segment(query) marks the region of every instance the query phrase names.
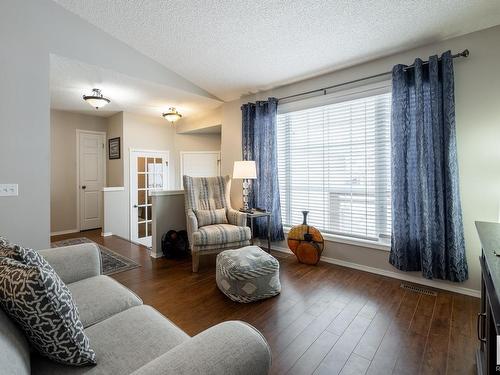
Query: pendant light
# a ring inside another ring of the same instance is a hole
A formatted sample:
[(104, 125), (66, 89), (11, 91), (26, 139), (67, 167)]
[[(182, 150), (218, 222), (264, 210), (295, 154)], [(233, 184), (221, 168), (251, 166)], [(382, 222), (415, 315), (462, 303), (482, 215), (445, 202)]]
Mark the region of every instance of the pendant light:
[(173, 124), (175, 122), (181, 118), (182, 116), (174, 107), (170, 107), (168, 112), (162, 114), (162, 115), (165, 119)]
[(92, 94), (90, 95), (84, 95), (83, 98), (84, 100), (97, 110), (102, 107), (103, 107), (109, 103), (110, 103), (110, 99), (103, 97), (103, 94), (102, 94), (100, 89), (94, 88), (92, 90)]

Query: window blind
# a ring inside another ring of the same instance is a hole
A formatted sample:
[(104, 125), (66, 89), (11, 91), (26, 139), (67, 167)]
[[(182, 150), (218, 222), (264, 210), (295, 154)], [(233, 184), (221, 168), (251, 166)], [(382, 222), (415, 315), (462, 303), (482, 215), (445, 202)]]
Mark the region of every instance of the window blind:
[(285, 226), (291, 226), (302, 222), (302, 210), (309, 210), (308, 223), (327, 233), (373, 240), (389, 237), (391, 232), (390, 129), (391, 94), (386, 92), (375, 94), (366, 91), (361, 98), (358, 94), (354, 99), (344, 98), (340, 101), (329, 104), (279, 114), (277, 129), (279, 183), (282, 219)]

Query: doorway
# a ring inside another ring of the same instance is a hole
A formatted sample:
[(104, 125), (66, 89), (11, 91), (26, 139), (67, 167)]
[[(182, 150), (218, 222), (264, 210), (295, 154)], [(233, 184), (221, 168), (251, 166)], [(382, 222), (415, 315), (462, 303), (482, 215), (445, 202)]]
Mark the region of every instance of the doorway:
[(151, 191), (164, 190), (168, 190), (169, 186), (169, 151), (144, 151), (132, 150), (130, 154), (130, 232), (132, 241), (150, 247), (152, 246), (152, 204), (150, 194)]
[(183, 189), (183, 176), (185, 175), (193, 177), (212, 177), (220, 175), (220, 151), (180, 151), (180, 181), (181, 189)]
[(77, 129), (77, 196), (77, 214), (78, 230), (87, 230), (91, 229), (102, 228), (103, 218), (103, 195), (102, 190), (105, 185), (106, 166), (105, 161), (106, 153), (105, 146), (106, 132), (85, 131)]

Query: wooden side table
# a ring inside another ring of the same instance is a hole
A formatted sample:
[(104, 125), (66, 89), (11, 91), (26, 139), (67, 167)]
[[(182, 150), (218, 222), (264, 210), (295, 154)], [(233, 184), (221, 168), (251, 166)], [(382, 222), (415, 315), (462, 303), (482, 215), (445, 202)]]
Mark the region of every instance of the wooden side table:
[(267, 217), (267, 240), (268, 244), (267, 251), (269, 254), (271, 250), (270, 229), (271, 231), (271, 212), (261, 211), (255, 211), (250, 213), (246, 213), (247, 217), (250, 222), (251, 232), (252, 235), (251, 242), (253, 246), (254, 240), (253, 236), (254, 230), (254, 221), (256, 218)]

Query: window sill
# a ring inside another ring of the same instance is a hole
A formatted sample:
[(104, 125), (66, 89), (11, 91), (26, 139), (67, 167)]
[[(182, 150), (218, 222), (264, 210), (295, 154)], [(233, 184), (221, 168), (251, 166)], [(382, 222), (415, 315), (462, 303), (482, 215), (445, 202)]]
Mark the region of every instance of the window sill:
[[(337, 235), (329, 234), (322, 234), (323, 238), (328, 242), (341, 243), (355, 246), (364, 247), (377, 250), (386, 251), (390, 251), (391, 247), (390, 244), (390, 240), (384, 241), (373, 241), (355, 238)], [(283, 227), (285, 234), (288, 234), (290, 227)]]

